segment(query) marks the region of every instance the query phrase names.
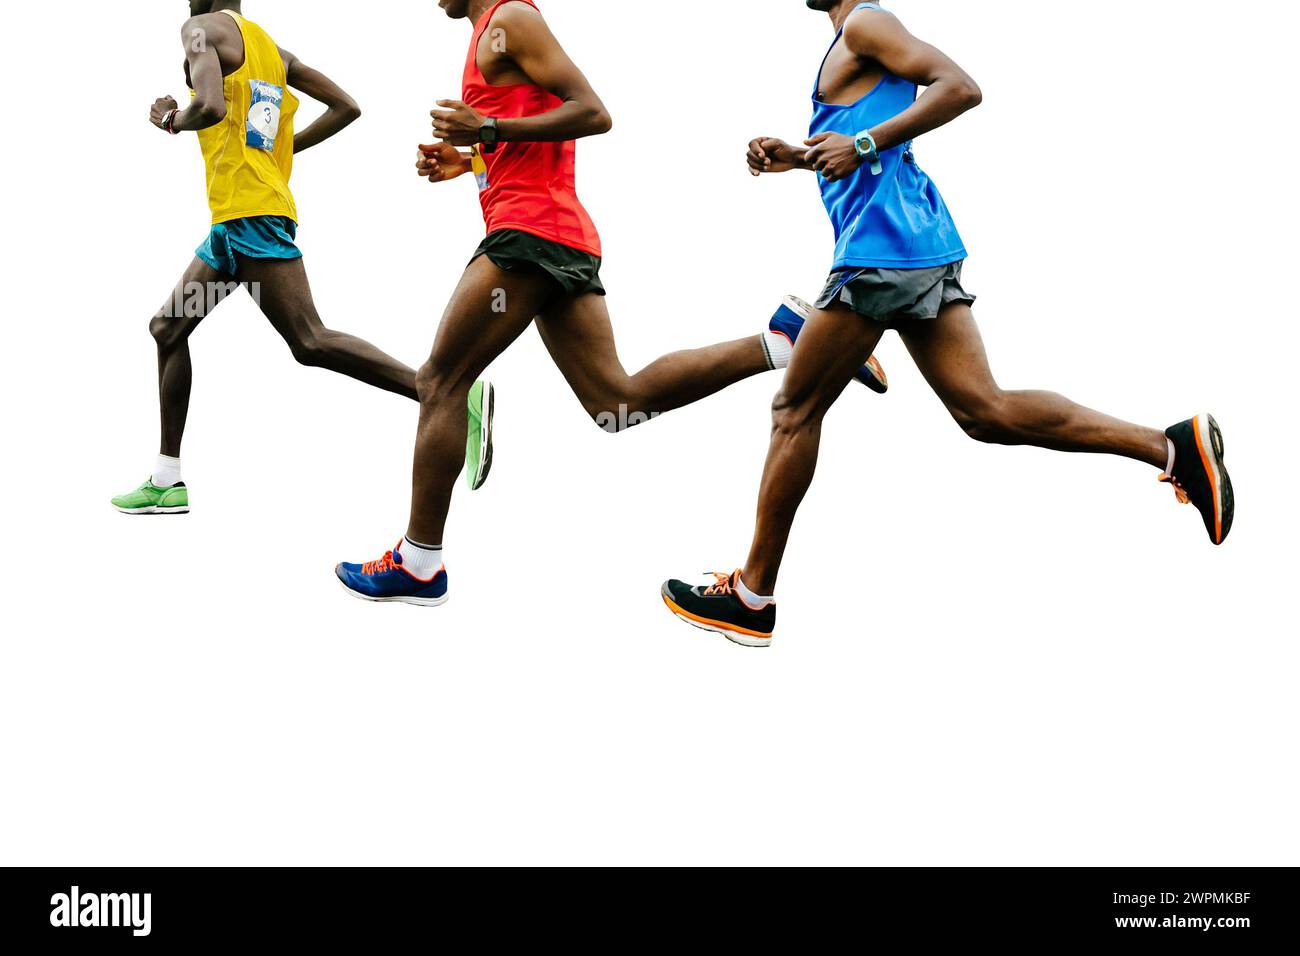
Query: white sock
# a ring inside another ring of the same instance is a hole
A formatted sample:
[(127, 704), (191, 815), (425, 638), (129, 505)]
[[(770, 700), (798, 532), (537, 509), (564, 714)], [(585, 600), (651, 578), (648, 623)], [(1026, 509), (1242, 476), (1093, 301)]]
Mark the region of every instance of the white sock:
[(742, 602), (753, 610), (758, 610), (774, 602), (774, 596), (760, 596), (751, 591), (744, 583), (739, 576), (737, 576), (736, 585), (736, 591)]
[(782, 369), (789, 366), (793, 350), (793, 346), (788, 338), (783, 334), (769, 330), (765, 330), (762, 335), (762, 339), (769, 366), (773, 369)]
[(402, 567), (419, 580), (431, 580), (444, 565), (443, 549), (440, 545), (435, 547), (422, 545), (404, 538), (398, 550), (402, 558)]
[(169, 488), (181, 482), (181, 459), (159, 454), (151, 476), (151, 481), (156, 487)]
[(1167, 438), (1168, 454), (1167, 464), (1165, 468), (1164, 474), (1172, 476), (1175, 459), (1175, 447), (1172, 441)]

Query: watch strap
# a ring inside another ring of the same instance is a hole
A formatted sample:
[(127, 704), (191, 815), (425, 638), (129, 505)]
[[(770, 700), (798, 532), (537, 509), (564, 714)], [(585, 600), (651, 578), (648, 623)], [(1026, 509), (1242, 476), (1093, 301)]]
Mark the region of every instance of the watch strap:
[(499, 137), (498, 120), (494, 117), (489, 117), (484, 120), (479, 132), (482, 153), (491, 153), (495, 151), (499, 143)]

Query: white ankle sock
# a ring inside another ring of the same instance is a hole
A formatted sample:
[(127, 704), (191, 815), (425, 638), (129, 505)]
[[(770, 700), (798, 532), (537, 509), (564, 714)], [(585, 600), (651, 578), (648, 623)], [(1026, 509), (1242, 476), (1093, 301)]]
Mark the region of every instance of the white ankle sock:
[(1168, 458), (1164, 473), (1167, 475), (1172, 475), (1176, 456), (1175, 447), (1172, 441), (1167, 438), (1168, 454)]
[(788, 367), (793, 351), (793, 346), (788, 338), (783, 334), (766, 329), (762, 334), (762, 339), (769, 366), (773, 369), (782, 369)]
[(419, 580), (430, 580), (444, 565), (443, 549), (440, 545), (435, 547), (422, 545), (404, 538), (398, 550), (402, 558), (402, 567)]
[(737, 576), (736, 585), (736, 591), (742, 602), (753, 610), (758, 610), (774, 602), (774, 596), (760, 596), (751, 591), (744, 583), (739, 576)]
[(159, 454), (151, 476), (151, 481), (156, 487), (169, 488), (181, 482), (181, 459)]

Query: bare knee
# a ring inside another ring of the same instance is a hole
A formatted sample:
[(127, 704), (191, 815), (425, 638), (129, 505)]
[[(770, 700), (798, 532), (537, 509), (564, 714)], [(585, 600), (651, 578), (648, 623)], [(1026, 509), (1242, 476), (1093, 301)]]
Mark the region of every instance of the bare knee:
[(627, 415), (622, 415), (607, 402), (597, 400), (585, 399), (581, 401), (587, 414), (599, 429), (607, 433), (616, 434), (628, 428)]
[(149, 332), (154, 339), (160, 351), (171, 351), (186, 338), (185, 323), (181, 320), (173, 317), (161, 311), (154, 315), (149, 324)]
[(608, 433), (619, 433), (631, 427), (644, 423), (657, 416), (658, 412), (652, 410), (628, 383), (617, 383), (599, 391), (578, 396), (585, 411), (597, 427)]
[(417, 395), (421, 404), (428, 404), (434, 402), (447, 391), (447, 383), (449, 379), (448, 370), (439, 362), (432, 358), (422, 365), (417, 371), (416, 381)]
[(151, 335), (161, 347), (170, 336), (169, 331), (169, 327), (170, 321), (167, 316), (160, 312), (154, 315), (149, 322), (149, 331)]
[(1004, 394), (998, 393), (965, 400), (959, 405), (950, 406), (951, 415), (967, 436), (982, 443), (1005, 444), (1020, 444), (1010, 405)]
[(792, 395), (782, 388), (776, 395), (771, 406), (773, 432), (774, 436), (791, 437), (820, 423), (825, 413), (813, 396)]
[(613, 408), (602, 406), (598, 408), (588, 406), (587, 411), (592, 420), (602, 431), (613, 434), (621, 433), (629, 428), (642, 424), (659, 416), (659, 412), (635, 410), (625, 403)]
[(295, 361), (304, 366), (311, 367), (323, 367), (328, 365), (330, 350), (327, 343), (321, 335), (311, 333), (297, 339), (290, 343), (290, 348)]
[(473, 377), (466, 378), (464, 374), (439, 357), (432, 357), (417, 370), (416, 385), (418, 399), (423, 406), (435, 406), (459, 396), (463, 398), (468, 392), (474, 381)]

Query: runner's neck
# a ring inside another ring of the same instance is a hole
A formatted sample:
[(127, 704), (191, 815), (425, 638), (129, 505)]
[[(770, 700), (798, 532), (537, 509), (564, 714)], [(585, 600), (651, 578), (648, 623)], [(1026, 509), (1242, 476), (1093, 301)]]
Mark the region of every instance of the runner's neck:
[(477, 25), (487, 11), (496, 4), (497, 0), (470, 0), (467, 18), (472, 26)]

